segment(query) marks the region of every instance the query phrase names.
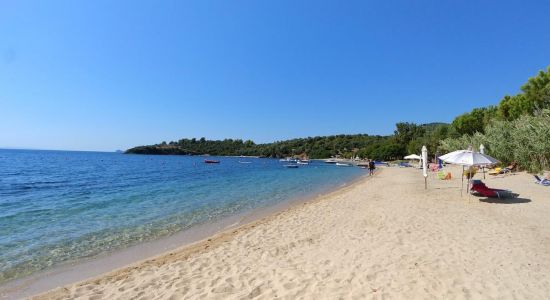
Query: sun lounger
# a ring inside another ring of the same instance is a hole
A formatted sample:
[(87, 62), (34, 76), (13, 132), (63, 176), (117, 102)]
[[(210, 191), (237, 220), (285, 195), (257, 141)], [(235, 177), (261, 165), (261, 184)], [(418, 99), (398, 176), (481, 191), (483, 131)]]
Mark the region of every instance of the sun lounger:
[(518, 163), (514, 162), (512, 164), (502, 169), (499, 173), (499, 174), (503, 174), (515, 172), (517, 169), (517, 164)]
[(485, 197), (492, 198), (513, 198), (516, 196), (510, 190), (496, 189), (491, 188), (487, 187), (484, 183), (479, 180), (475, 180), (470, 188), (470, 192), (473, 193), (478, 194)]
[(502, 169), (502, 168), (497, 167), (497, 168), (492, 169), (488, 171), (488, 174), (491, 175), (496, 175), (500, 174), (500, 173)]
[(546, 186), (550, 186), (550, 180), (543, 178), (542, 180), (539, 176), (535, 175), (534, 176), (536, 180), (535, 183)]

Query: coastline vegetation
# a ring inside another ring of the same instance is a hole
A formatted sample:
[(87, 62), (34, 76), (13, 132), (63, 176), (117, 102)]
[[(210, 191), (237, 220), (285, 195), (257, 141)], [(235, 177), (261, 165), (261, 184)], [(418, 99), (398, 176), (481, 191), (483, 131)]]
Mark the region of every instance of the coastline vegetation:
[(238, 139), (212, 140), (200, 139), (184, 139), (152, 145), (135, 147), (127, 150), (126, 153), (141, 154), (211, 155), (234, 156), (286, 157), (291, 156), (306, 156), (313, 159), (337, 156), (347, 158), (356, 157), (383, 160), (397, 160), (410, 153), (419, 153), (422, 145), (427, 145), (429, 153), (438, 154), (465, 148), (471, 146), (478, 150), (480, 144), (484, 144), (486, 152), (505, 163), (517, 161), (521, 167), (533, 172), (550, 169), (550, 67), (545, 71), (541, 71), (535, 76), (529, 79), (521, 88), (521, 92), (512, 96), (507, 95), (496, 105), (477, 108), (456, 117), (451, 124), (441, 123), (419, 124), (404, 122), (397, 123), (393, 135), (385, 136), (362, 134), (324, 136), (301, 138), (262, 144), (257, 144), (250, 140), (245, 141)]
[(442, 140), (439, 146), (440, 150), (446, 152), (466, 148), (471, 146), (478, 150), (480, 144), (484, 144), (487, 153), (505, 163), (516, 161), (520, 167), (532, 172), (537, 172), (550, 169), (550, 67), (545, 71), (541, 71), (535, 76), (529, 79), (521, 88), (521, 92), (513, 96), (505, 96), (498, 105), (475, 109), (470, 112), (459, 116), (452, 122), (451, 126), (457, 133)]
[(398, 159), (407, 154), (408, 146), (415, 147), (425, 142), (435, 149), (439, 140), (445, 136), (448, 124), (438, 123), (419, 125), (412, 123), (397, 123), (394, 136), (383, 136), (363, 134), (322, 136), (301, 138), (262, 144), (257, 144), (250, 140), (244, 141), (239, 139), (209, 140), (204, 138), (198, 139), (182, 139), (178, 141), (164, 142), (154, 145), (133, 147), (125, 153), (142, 154), (207, 155), (231, 156), (256, 156), (277, 158), (295, 156), (304, 156), (314, 159), (321, 159), (337, 156), (345, 158), (359, 157), (386, 160)]

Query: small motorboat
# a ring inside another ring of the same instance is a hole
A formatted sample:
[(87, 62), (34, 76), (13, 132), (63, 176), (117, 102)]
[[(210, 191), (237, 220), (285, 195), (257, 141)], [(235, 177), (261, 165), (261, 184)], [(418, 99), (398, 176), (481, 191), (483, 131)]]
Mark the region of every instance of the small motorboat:
[(218, 160), (210, 160), (206, 159), (205, 158), (204, 163), (211, 164), (217, 164), (221, 162)]
[(350, 167), (353, 165), (346, 163), (336, 163), (336, 166), (345, 167)]
[(289, 157), (288, 157), (284, 159), (281, 159), (278, 161), (283, 162), (289, 162), (294, 163), (292, 162), (297, 162), (297, 160), (293, 158)]
[(239, 161), (240, 164), (250, 164), (253, 162), (247, 161)]
[(300, 160), (296, 162), (297, 164), (302, 165), (309, 165), (309, 161), (304, 160)]
[(285, 164), (284, 167), (289, 168), (297, 168), (300, 167), (296, 164)]
[(332, 159), (328, 159), (324, 161), (325, 163), (330, 164), (336, 164), (337, 162), (337, 160)]

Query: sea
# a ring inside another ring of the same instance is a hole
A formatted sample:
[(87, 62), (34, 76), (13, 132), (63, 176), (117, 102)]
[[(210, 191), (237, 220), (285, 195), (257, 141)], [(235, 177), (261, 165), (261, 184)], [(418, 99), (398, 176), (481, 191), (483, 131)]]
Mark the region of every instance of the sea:
[[(354, 167), (339, 167), (319, 161), (293, 169), (284, 167), (284, 163), (276, 159), (260, 158), (155, 155), (138, 155), (98, 152), (54, 151), (0, 149), (0, 284), (65, 264), (76, 262), (165, 237), (209, 223), (297, 199), (304, 199), (336, 189), (365, 175), (365, 170)], [(220, 164), (205, 164), (204, 159), (220, 160)]]

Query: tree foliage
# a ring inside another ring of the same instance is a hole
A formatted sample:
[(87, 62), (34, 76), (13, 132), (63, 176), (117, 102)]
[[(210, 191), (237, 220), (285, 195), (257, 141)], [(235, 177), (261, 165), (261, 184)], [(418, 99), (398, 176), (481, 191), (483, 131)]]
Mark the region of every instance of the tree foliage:
[(394, 139), (397, 144), (406, 145), (416, 138), (423, 136), (426, 130), (423, 126), (412, 123), (405, 122), (401, 122), (396, 124), (396, 129), (394, 132)]
[[(549, 138), (547, 133), (549, 129), (548, 109), (550, 109), (550, 67), (545, 71), (541, 71), (535, 76), (529, 79), (521, 88), (521, 93), (512, 96), (506, 95), (497, 106), (492, 106), (484, 108), (477, 108), (468, 113), (462, 114), (453, 120), (451, 130), (447, 138), (442, 141), (440, 145), (442, 150), (450, 151), (458, 149), (464, 149), (469, 146), (478, 147), (481, 142), (487, 147), (489, 153), (507, 164), (515, 159), (523, 168), (533, 171), (537, 171), (548, 168), (548, 156), (550, 152), (547, 142)], [(451, 132), (456, 132), (459, 136), (454, 136)]]
[(516, 161), (521, 166), (529, 171), (536, 172), (550, 168), (550, 110), (545, 110), (534, 116), (528, 115), (524, 115), (512, 121), (496, 121), (487, 127), (484, 134), (477, 132), (472, 135), (464, 135), (459, 138), (447, 138), (441, 142), (441, 149), (449, 152), (460, 149), (465, 149), (469, 146), (479, 149), (479, 144), (484, 144), (487, 153), (492, 156), (507, 164)]
[(412, 123), (397, 123), (394, 136), (373, 136), (365, 134), (323, 136), (294, 139), (263, 144), (256, 144), (251, 141), (243, 141), (239, 139), (212, 140), (200, 139), (186, 139), (153, 145), (135, 147), (126, 151), (127, 153), (140, 154), (160, 154), (193, 155), (206, 154), (213, 155), (238, 156), (242, 155), (249, 156), (275, 157), (304, 156), (311, 158), (327, 158), (337, 156), (348, 158), (356, 157), (383, 160), (392, 160), (399, 159), (410, 153), (420, 153), (420, 149), (425, 143), (432, 152), (437, 149), (439, 141), (448, 132), (449, 124), (437, 123), (419, 125)]
[(219, 140), (207, 140), (203, 138), (197, 141), (196, 139), (184, 139), (174, 142), (145, 146), (140, 146), (127, 150), (127, 153), (142, 154), (174, 154), (193, 155), (202, 154), (236, 156), (242, 155), (249, 156), (278, 157), (284, 157), (302, 155), (312, 158), (326, 158), (337, 155), (347, 157), (356, 156), (360, 150), (370, 145), (385, 142), (390, 137), (376, 136), (372, 136), (364, 134), (359, 134), (355, 135), (337, 135), (331, 136), (302, 138), (263, 144), (257, 144), (249, 140), (244, 142), (239, 139), (235, 140), (231, 139)]
[(476, 108), (471, 111), (472, 112), (462, 114), (454, 119), (452, 123), (453, 129), (460, 135), (469, 134), (473, 134), (477, 132), (483, 133), (485, 128), (496, 114), (497, 108), (493, 106), (488, 107)]

